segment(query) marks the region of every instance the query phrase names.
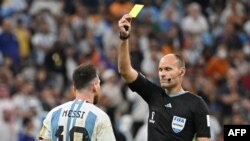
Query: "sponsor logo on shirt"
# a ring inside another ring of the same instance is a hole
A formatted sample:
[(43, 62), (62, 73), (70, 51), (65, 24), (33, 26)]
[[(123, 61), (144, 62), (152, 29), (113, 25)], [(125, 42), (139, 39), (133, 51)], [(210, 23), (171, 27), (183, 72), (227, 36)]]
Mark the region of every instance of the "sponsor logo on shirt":
[(164, 106), (167, 108), (172, 108), (172, 107), (171, 103), (169, 103)]

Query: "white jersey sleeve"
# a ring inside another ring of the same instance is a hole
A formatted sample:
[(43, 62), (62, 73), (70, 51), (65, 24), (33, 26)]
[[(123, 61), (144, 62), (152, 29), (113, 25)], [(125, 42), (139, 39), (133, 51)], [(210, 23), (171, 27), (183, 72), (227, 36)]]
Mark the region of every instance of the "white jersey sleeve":
[(97, 141), (116, 141), (113, 131), (110, 119), (109, 118), (105, 113), (99, 120), (97, 123), (96, 130), (96, 137)]

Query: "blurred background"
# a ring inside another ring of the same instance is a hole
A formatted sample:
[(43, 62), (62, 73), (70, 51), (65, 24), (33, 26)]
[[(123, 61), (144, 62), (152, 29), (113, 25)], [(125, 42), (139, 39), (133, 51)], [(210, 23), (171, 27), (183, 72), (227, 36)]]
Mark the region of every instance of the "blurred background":
[(187, 72), (183, 85), (184, 89), (192, 92), (204, 98), (208, 105), (211, 113), (211, 129), (212, 141), (223, 141), (223, 124), (250, 124), (250, 0), (129, 0), (0, 0), (0, 141), (37, 141), (42, 122), (48, 111), (56, 106), (75, 98), (71, 94), (72, 72), (81, 63), (90, 62), (96, 65), (100, 75), (102, 91), (102, 96), (98, 104), (111, 118), (118, 141), (146, 141), (147, 133), (147, 122), (148, 109), (147, 105), (140, 97), (129, 90), (126, 86), (117, 72), (117, 49), (119, 42), (117, 22), (123, 14), (128, 13), (135, 3), (141, 3), (145, 5), (137, 18), (133, 20), (130, 38), (130, 50), (133, 67), (144, 74), (152, 81), (158, 84), (158, 72), (157, 68), (159, 60), (163, 55), (174, 52), (183, 55), (186, 62)]

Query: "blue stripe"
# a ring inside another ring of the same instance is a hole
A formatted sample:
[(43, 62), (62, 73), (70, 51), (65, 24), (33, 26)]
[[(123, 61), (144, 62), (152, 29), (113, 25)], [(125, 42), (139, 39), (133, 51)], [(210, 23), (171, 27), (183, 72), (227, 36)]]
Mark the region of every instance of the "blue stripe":
[[(73, 118), (69, 117), (68, 118), (67, 122), (66, 135), (65, 133), (66, 137), (66, 141), (69, 141), (69, 127), (71, 123), (71, 119)], [(74, 100), (72, 105), (71, 106), (70, 110), (73, 110), (75, 106), (75, 105), (77, 102), (77, 100)]]
[[(81, 101), (77, 108), (77, 111), (79, 111), (82, 106), (85, 102), (86, 101), (82, 101), (81, 99)], [(75, 125), (77, 117), (74, 117), (73, 122), (73, 128)]]
[(52, 132), (51, 130), (52, 136), (52, 141), (56, 141), (56, 137), (57, 139), (56, 135), (55, 137), (56, 131), (58, 127), (59, 118), (61, 113), (62, 108), (58, 109), (57, 111), (53, 112), (51, 120), (51, 124)]
[(96, 119), (96, 115), (92, 112), (90, 111), (88, 114), (87, 118), (85, 122), (85, 126), (89, 134), (90, 139), (91, 138), (94, 128)]

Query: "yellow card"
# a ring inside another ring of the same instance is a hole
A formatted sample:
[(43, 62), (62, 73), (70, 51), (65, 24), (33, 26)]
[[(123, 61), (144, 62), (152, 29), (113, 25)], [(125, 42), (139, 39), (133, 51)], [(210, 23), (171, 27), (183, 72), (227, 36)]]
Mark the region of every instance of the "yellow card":
[(129, 15), (130, 15), (135, 18), (144, 6), (145, 5), (139, 4), (135, 4), (131, 11), (130, 11)]

